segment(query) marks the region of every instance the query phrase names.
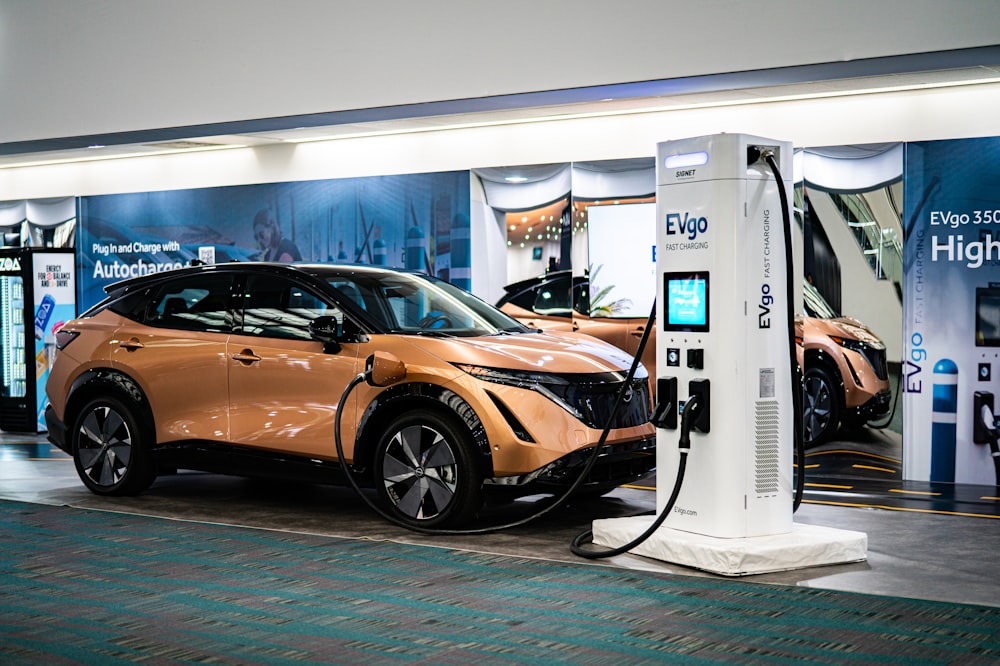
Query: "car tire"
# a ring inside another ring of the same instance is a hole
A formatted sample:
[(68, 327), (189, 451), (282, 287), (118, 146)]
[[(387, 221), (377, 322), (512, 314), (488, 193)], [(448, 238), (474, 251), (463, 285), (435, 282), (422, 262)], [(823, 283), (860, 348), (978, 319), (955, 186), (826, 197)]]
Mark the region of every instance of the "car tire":
[(151, 448), (153, 438), (151, 427), (144, 425), (136, 416), (137, 410), (125, 401), (111, 396), (105, 396), (89, 401), (78, 414), (71, 435), (73, 457), (78, 474), (86, 486), (95, 494), (111, 496), (134, 495), (146, 490), (156, 478), (156, 469)]
[(808, 367), (803, 378), (803, 437), (806, 446), (815, 446), (829, 440), (837, 430), (839, 423), (840, 403), (837, 386), (827, 371), (820, 367)]
[(396, 417), (383, 432), (375, 451), (373, 468), (377, 495), (385, 509), (406, 526), (421, 528), (455, 527), (469, 521), (479, 511), (483, 501), (483, 482), (471, 436), (467, 428), (456, 419), (432, 411), (413, 410)]

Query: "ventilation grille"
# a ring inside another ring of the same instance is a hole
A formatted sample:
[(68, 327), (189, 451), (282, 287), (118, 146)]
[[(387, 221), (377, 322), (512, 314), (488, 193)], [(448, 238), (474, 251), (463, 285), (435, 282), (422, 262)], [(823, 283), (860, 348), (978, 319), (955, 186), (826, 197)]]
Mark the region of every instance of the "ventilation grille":
[(755, 475), (754, 479), (755, 491), (758, 498), (772, 496), (778, 493), (779, 487), (779, 447), (780, 415), (778, 402), (774, 400), (762, 400), (755, 403)]

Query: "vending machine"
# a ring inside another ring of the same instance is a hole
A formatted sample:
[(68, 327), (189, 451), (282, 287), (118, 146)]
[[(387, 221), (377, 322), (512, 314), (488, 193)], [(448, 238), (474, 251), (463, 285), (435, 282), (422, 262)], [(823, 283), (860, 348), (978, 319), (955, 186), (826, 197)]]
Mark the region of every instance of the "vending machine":
[(55, 352), (55, 333), (63, 323), (76, 316), (75, 255), (73, 249), (29, 248), (0, 248), (0, 430), (19, 432), (45, 432), (44, 410), (47, 403), (45, 385)]

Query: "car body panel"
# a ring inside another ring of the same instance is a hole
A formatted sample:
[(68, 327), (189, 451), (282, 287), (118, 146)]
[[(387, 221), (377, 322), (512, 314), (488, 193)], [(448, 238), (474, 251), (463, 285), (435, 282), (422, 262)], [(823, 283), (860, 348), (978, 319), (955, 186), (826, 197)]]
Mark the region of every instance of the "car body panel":
[(95, 318), (116, 317), (121, 323), (108, 343), (111, 347), (111, 367), (135, 379), (146, 395), (161, 396), (152, 406), (158, 441), (175, 441), (185, 439), (201, 439), (211, 441), (229, 441), (228, 410), (227, 344), (228, 333), (181, 331), (146, 326), (132, 322), (109, 311), (98, 313)]
[[(249, 446), (319, 458), (337, 459), (331, 435), (338, 400), (347, 383), (360, 372), (359, 357), (362, 344), (345, 344), (337, 354), (324, 354), (322, 343), (315, 341), (275, 339), (233, 334), (230, 338), (227, 362), (230, 429), (229, 441)], [(345, 408), (352, 416), (356, 411), (356, 394)]]

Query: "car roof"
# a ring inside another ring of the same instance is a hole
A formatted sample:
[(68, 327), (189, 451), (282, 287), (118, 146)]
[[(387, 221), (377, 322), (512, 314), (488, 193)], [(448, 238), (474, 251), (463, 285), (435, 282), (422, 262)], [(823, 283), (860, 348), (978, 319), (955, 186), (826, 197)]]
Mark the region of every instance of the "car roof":
[(504, 287), (505, 291), (509, 294), (515, 292), (519, 292), (534, 286), (554, 279), (570, 277), (572, 270), (565, 269), (551, 272), (509, 284)]
[(418, 274), (412, 271), (405, 271), (387, 267), (374, 267), (369, 265), (355, 264), (282, 263), (276, 262), (227, 262), (216, 264), (199, 264), (125, 279), (108, 285), (103, 288), (109, 294), (143, 288), (162, 281), (175, 279), (191, 275), (221, 271), (243, 273), (256, 272), (281, 274), (298, 273), (316, 277), (326, 277), (340, 275), (383, 275), (403, 273)]

